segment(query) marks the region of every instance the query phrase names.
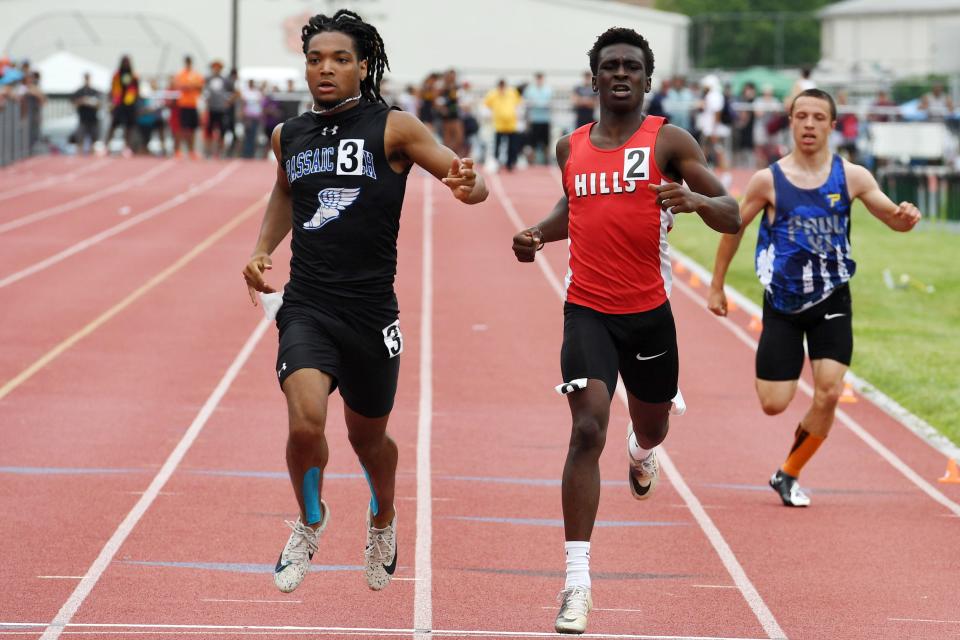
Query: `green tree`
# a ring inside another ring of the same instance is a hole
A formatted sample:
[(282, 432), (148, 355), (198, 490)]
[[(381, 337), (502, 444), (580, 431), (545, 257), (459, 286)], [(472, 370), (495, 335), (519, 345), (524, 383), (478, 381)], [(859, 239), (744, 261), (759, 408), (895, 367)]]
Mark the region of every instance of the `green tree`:
[(693, 67), (734, 69), (758, 65), (780, 67), (796, 67), (816, 64), (820, 56), (820, 25), (815, 13), (830, 0), (810, 0), (786, 2), (774, 0), (656, 0), (656, 8), (688, 15), (692, 19), (689, 37), (689, 53)]

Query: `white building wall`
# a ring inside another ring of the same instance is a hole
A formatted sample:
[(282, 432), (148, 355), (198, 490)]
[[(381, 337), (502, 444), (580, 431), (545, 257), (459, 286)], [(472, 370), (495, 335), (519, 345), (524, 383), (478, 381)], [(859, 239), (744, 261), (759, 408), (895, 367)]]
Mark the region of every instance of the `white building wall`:
[(882, 15), (842, 16), (824, 19), (822, 25), (822, 58), (841, 68), (850, 69), (857, 65), (864, 69), (875, 65), (891, 71), (895, 77), (916, 76), (931, 73), (960, 73), (960, 12), (942, 14), (932, 13), (894, 13)]
[[(398, 82), (419, 81), (428, 71), (458, 68), (466, 78), (483, 85), (505, 75), (510, 80), (528, 79), (533, 70), (543, 70), (551, 81), (572, 84), (587, 67), (587, 52), (598, 34), (613, 25), (635, 28), (650, 40), (656, 59), (656, 77), (687, 72), (686, 38), (689, 20), (684, 16), (600, 0), (487, 0), (465, 4), (443, 0), (354, 0), (350, 2), (287, 0), (240, 0), (239, 66), (303, 68), (303, 57), (296, 48), (303, 16), (322, 11), (329, 14), (341, 6), (351, 7), (380, 28), (391, 62), (393, 79)], [(128, 2), (113, 0), (6, 0), (0, 3), (0, 51), (16, 59), (27, 57), (38, 61), (59, 50), (68, 50), (115, 69), (120, 53), (129, 52), (142, 75), (170, 74), (178, 70), (183, 53), (191, 53), (200, 67), (214, 57), (230, 62), (230, 0), (164, 0), (157, 2)]]

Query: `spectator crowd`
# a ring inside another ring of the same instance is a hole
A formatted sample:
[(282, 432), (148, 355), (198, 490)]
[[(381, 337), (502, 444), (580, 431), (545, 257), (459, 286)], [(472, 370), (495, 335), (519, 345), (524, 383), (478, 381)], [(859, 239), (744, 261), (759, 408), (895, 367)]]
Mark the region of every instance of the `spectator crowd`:
[[(186, 55), (177, 74), (143, 80), (129, 56), (121, 56), (106, 92), (100, 93), (87, 73), (71, 99), (78, 123), (70, 138), (78, 153), (173, 154), (179, 157), (264, 157), (270, 153), (269, 134), (277, 124), (309, 108), (310, 96), (291, 79), (281, 88), (278, 83), (250, 78), (242, 82), (236, 69), (226, 70), (222, 61), (213, 59), (202, 73)], [(510, 170), (534, 164), (551, 164), (557, 137), (596, 119), (597, 100), (588, 70), (572, 88), (567, 81), (550, 81), (541, 71), (518, 83), (501, 77), (492, 88), (478, 89), (452, 69), (428, 74), (419, 85), (410, 83), (397, 92), (387, 80), (381, 90), (389, 104), (417, 115), (443, 143), (460, 155), (470, 155), (490, 168)], [(661, 80), (645, 100), (648, 113), (665, 117), (670, 123), (688, 130), (701, 144), (706, 155), (723, 179), (730, 166), (765, 166), (787, 152), (787, 111), (792, 94), (816, 85), (809, 70), (804, 70), (786, 97), (776, 97), (773, 87), (746, 82), (735, 96), (731, 87), (712, 74), (693, 81), (681, 76)], [(852, 105), (845, 90), (835, 92), (839, 114), (833, 145), (850, 160), (858, 160), (867, 122), (899, 120), (941, 120), (956, 128), (959, 114), (942, 84), (934, 84), (929, 92), (912, 102), (897, 106), (883, 90)], [(47, 98), (40, 88), (40, 74), (25, 61), (17, 65), (0, 58), (0, 108), (17, 100), (32, 149), (41, 142), (43, 111)]]

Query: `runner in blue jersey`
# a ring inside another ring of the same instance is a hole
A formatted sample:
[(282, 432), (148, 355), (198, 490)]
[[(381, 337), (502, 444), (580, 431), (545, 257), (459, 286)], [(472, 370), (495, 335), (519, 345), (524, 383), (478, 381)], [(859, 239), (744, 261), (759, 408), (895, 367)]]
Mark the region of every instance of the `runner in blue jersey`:
[(756, 357), (756, 389), (765, 414), (782, 414), (795, 395), (804, 360), (805, 336), (814, 378), (814, 401), (796, 429), (794, 440), (786, 460), (769, 480), (785, 506), (808, 507), (810, 500), (797, 483), (798, 474), (829, 434), (853, 350), (851, 295), (847, 284), (855, 271), (850, 242), (851, 204), (858, 197), (869, 212), (895, 231), (908, 232), (921, 218), (918, 208), (909, 202), (894, 203), (881, 191), (874, 177), (864, 167), (845, 161), (829, 149), (828, 139), (836, 120), (836, 107), (831, 95), (815, 88), (802, 91), (792, 103), (790, 121), (795, 149), (779, 161), (751, 176), (740, 209), (742, 221), (740, 233), (723, 236), (718, 248), (708, 304), (714, 314), (726, 316), (727, 303), (723, 288), (726, 274), (748, 224), (763, 211), (756, 250), (755, 268), (764, 288), (763, 325)]

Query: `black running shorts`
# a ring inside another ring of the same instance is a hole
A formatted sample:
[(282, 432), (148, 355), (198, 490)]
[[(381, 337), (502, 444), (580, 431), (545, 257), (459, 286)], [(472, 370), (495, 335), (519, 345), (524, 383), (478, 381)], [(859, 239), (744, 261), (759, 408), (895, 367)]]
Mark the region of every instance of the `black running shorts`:
[(226, 131), (225, 126), (226, 113), (222, 111), (216, 111), (210, 110), (208, 112), (208, 116), (205, 127), (205, 132), (208, 137), (211, 136), (213, 130), (218, 131), (222, 137)]
[(763, 309), (763, 326), (756, 356), (756, 375), (759, 380), (786, 381), (799, 379), (803, 367), (804, 355), (803, 341), (805, 335), (810, 360), (830, 359), (849, 366), (852, 357), (853, 345), (851, 294), (848, 285), (844, 284), (819, 303), (798, 313), (784, 313), (775, 309), (765, 297)]
[(641, 401), (652, 403), (670, 402), (677, 393), (679, 364), (675, 325), (669, 301), (650, 311), (631, 314), (606, 314), (567, 301), (564, 306), (564, 336), (561, 354), (561, 367), (564, 383), (584, 378), (601, 380), (605, 383), (612, 398), (616, 388), (618, 371), (623, 380), (627, 391)]
[(197, 108), (191, 108), (181, 107), (179, 110), (179, 123), (182, 129), (189, 130), (196, 130), (199, 125), (199, 116)]
[(400, 355), (403, 345), (396, 310), (349, 309), (341, 306), (323, 308), (284, 302), (277, 314), (277, 324), (279, 331), (279, 345), (276, 368), (281, 389), (288, 375), (299, 369), (310, 368), (329, 374), (333, 379), (332, 391), (338, 387), (345, 404), (358, 414), (371, 418), (385, 417), (392, 410), (398, 381)]

